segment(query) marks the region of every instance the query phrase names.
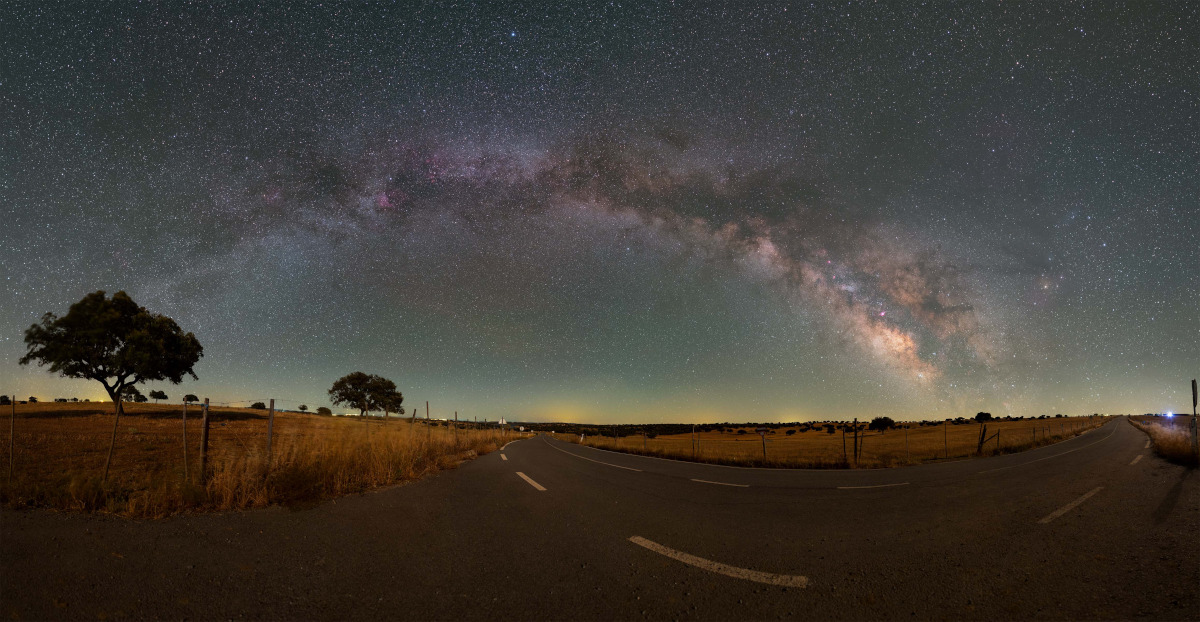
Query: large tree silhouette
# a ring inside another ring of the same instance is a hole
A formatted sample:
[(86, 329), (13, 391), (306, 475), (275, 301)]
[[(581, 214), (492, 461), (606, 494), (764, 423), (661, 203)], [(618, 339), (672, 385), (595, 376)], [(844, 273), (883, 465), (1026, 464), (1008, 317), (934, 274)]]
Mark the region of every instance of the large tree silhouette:
[(203, 355), (203, 348), (192, 333), (186, 333), (169, 317), (152, 313), (137, 304), (122, 290), (107, 298), (103, 290), (86, 295), (72, 306), (64, 317), (46, 313), (39, 324), (32, 325), (25, 333), (27, 352), (18, 362), (23, 365), (34, 363), (64, 377), (95, 380), (101, 383), (114, 403), (115, 420), (104, 475), (106, 481), (121, 411), (122, 395), (127, 388), (148, 381), (168, 381), (178, 385), (186, 374), (198, 379), (192, 368)]
[(380, 376), (357, 371), (336, 380), (328, 392), (334, 404), (358, 408), (360, 416), (365, 416), (370, 410), (384, 410), (385, 414), (391, 412), (404, 412), (401, 406), (403, 399), (394, 382)]

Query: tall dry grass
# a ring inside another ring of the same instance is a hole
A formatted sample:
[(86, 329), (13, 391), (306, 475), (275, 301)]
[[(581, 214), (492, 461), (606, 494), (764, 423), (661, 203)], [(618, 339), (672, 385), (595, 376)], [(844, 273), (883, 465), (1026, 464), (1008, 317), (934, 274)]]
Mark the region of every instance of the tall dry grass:
[[(585, 436), (583, 444), (599, 448), (657, 457), (728, 465), (789, 468), (881, 468), (1018, 452), (1062, 441), (1099, 427), (1108, 421), (1109, 417), (1066, 417), (1062, 418), (987, 422), (987, 433), (990, 438), (980, 453), (978, 445), (980, 426), (975, 423), (926, 426), (906, 423), (909, 427), (884, 431), (860, 431), (859, 441), (860, 447), (859, 458), (854, 460), (853, 432), (829, 434), (823, 430), (796, 431), (789, 435), (787, 427), (767, 435), (765, 459), (762, 440), (753, 428), (743, 428), (747, 433), (738, 435), (736, 427), (727, 432), (701, 432), (693, 439), (690, 434), (663, 436), (651, 439), (635, 436), (619, 437)], [(562, 440), (579, 443), (580, 436), (559, 434)]]
[(1171, 462), (1187, 466), (1200, 466), (1193, 448), (1191, 427), (1192, 423), (1191, 417), (1182, 416), (1165, 420), (1159, 417), (1138, 417), (1130, 418), (1130, 423), (1147, 434), (1151, 441), (1156, 454)]
[[(36, 506), (69, 510), (109, 512), (134, 517), (159, 517), (186, 511), (229, 510), (280, 504), (305, 504), (415, 479), (493, 450), (514, 437), (495, 430), (458, 429), (405, 419), (388, 420), (322, 417), (291, 413), (277, 413), (270, 463), (266, 462), (266, 412), (232, 408), (212, 409), (207, 478), (199, 475), (200, 421), (198, 408), (190, 408), (187, 428), (187, 478), (184, 474), (183, 428), (180, 405), (134, 404), (121, 419), (110, 480), (101, 483), (102, 466), (114, 417), (101, 404), (40, 404), (17, 406), (14, 470), (9, 480), (6, 463), (0, 464), (0, 500), (9, 507)], [(7, 459), (8, 425), (6, 408), (0, 411), (0, 444)]]

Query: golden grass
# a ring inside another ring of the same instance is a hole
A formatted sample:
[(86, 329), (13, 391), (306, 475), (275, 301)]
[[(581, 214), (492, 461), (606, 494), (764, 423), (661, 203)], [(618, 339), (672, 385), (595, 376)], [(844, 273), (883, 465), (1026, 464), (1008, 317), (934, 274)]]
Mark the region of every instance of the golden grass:
[[(135, 517), (158, 517), (190, 510), (224, 510), (260, 507), (277, 503), (305, 503), (411, 480), (497, 449), (506, 439), (500, 431), (465, 429), (457, 430), (396, 417), (389, 420), (323, 417), (294, 413), (276, 413), (270, 467), (266, 455), (266, 411), (237, 408), (211, 409), (207, 479), (200, 480), (200, 408), (189, 406), (187, 424), (187, 479), (184, 475), (182, 405), (129, 404), (120, 421), (112, 467), (106, 486), (100, 483), (113, 422), (111, 403), (55, 403), (16, 405), (14, 466), (10, 481), (7, 463), (0, 464), (0, 500), (10, 507), (37, 506), (73, 510), (110, 512)], [(8, 458), (9, 407), (0, 407), (0, 451)]]
[(1152, 417), (1134, 417), (1129, 420), (1134, 426), (1146, 433), (1151, 440), (1156, 454), (1169, 461), (1186, 466), (1198, 466), (1197, 456), (1194, 452), (1191, 428), (1193, 418), (1186, 415), (1172, 418)]
[[(766, 459), (763, 455), (763, 443), (753, 427), (742, 428), (748, 433), (741, 435), (735, 431), (698, 433), (695, 445), (690, 434), (657, 437), (652, 439), (635, 436), (618, 438), (587, 436), (582, 443), (595, 447), (645, 455), (730, 465), (804, 468), (881, 468), (976, 456), (1018, 452), (1070, 438), (1107, 422), (1108, 417), (1079, 417), (1032, 420), (987, 422), (988, 437), (999, 432), (999, 436), (986, 443), (982, 454), (977, 453), (980, 425), (973, 422), (959, 425), (920, 426), (914, 423), (902, 424), (909, 427), (884, 432), (860, 431), (859, 441), (862, 445), (859, 460), (855, 463), (852, 431), (847, 430), (844, 441), (841, 429), (830, 435), (822, 429), (786, 434), (787, 428), (781, 428), (766, 436)], [(581, 437), (558, 434), (558, 438), (578, 443)]]

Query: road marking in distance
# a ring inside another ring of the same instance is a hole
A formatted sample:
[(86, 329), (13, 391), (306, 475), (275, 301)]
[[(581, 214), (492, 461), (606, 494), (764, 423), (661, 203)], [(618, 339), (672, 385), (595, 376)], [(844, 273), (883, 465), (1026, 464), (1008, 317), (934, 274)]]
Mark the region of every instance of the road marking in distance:
[(556, 450), (578, 458), (612, 467), (638, 472), (642, 471), (639, 469), (613, 464), (585, 457), (562, 449), (554, 446), (554, 445), (547, 443), (551, 448)]
[(1076, 507), (1100, 491), (1104, 487), (1098, 487), (1081, 496), (1081, 497), (1057, 510), (1044, 518), (1038, 521), (1039, 524), (1046, 524), (1063, 515)]
[(1130, 464), (1130, 466), (1137, 464), (1142, 458), (1143, 456), (1141, 455), (1137, 455)]
[(909, 482), (904, 482), (902, 483), (896, 483), (875, 485), (857, 486), (840, 486), (836, 488), (840, 490), (863, 489), (882, 488), (909, 485)]
[(748, 485), (731, 483), (719, 482), (693, 478), (691, 481), (695, 482), (718, 485), (736, 487), (751, 487)]
[(542, 486), (533, 480), (522, 472), (517, 472), (517, 475), (523, 479), (537, 490), (540, 491), (544, 491), (547, 489)]
[(1150, 448), (1151, 442), (1148, 438), (1144, 447), (1145, 448), (1147, 449)]
[(503, 454), (500, 454), (503, 461), (507, 461), (508, 459), (506, 455), (502, 453)]
[(1114, 434), (1117, 428), (1114, 427), (1110, 434), (1103, 438), (1083, 446), (1056, 454), (1017, 464), (981, 471), (976, 474), (983, 474), (1001, 471), (1019, 467), (1062, 456), (1091, 446), (1106, 440)]
[(629, 541), (650, 550), (689, 565), (719, 574), (735, 578), (773, 585), (803, 588), (807, 587), (809, 581), (807, 577), (798, 575), (786, 575), (761, 572), (728, 565), (712, 561), (669, 548), (639, 536), (630, 536)]

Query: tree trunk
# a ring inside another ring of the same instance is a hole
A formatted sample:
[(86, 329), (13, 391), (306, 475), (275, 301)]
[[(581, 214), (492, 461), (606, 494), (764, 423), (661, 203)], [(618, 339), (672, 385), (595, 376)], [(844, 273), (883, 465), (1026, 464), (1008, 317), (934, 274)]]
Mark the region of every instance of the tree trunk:
[(119, 419), (122, 412), (121, 400), (119, 391), (110, 394), (114, 402), (114, 424), (110, 441), (110, 446), (107, 454), (102, 481), (102, 486), (106, 484), (108, 474), (110, 469), (111, 461), (113, 455), (119, 422)]

